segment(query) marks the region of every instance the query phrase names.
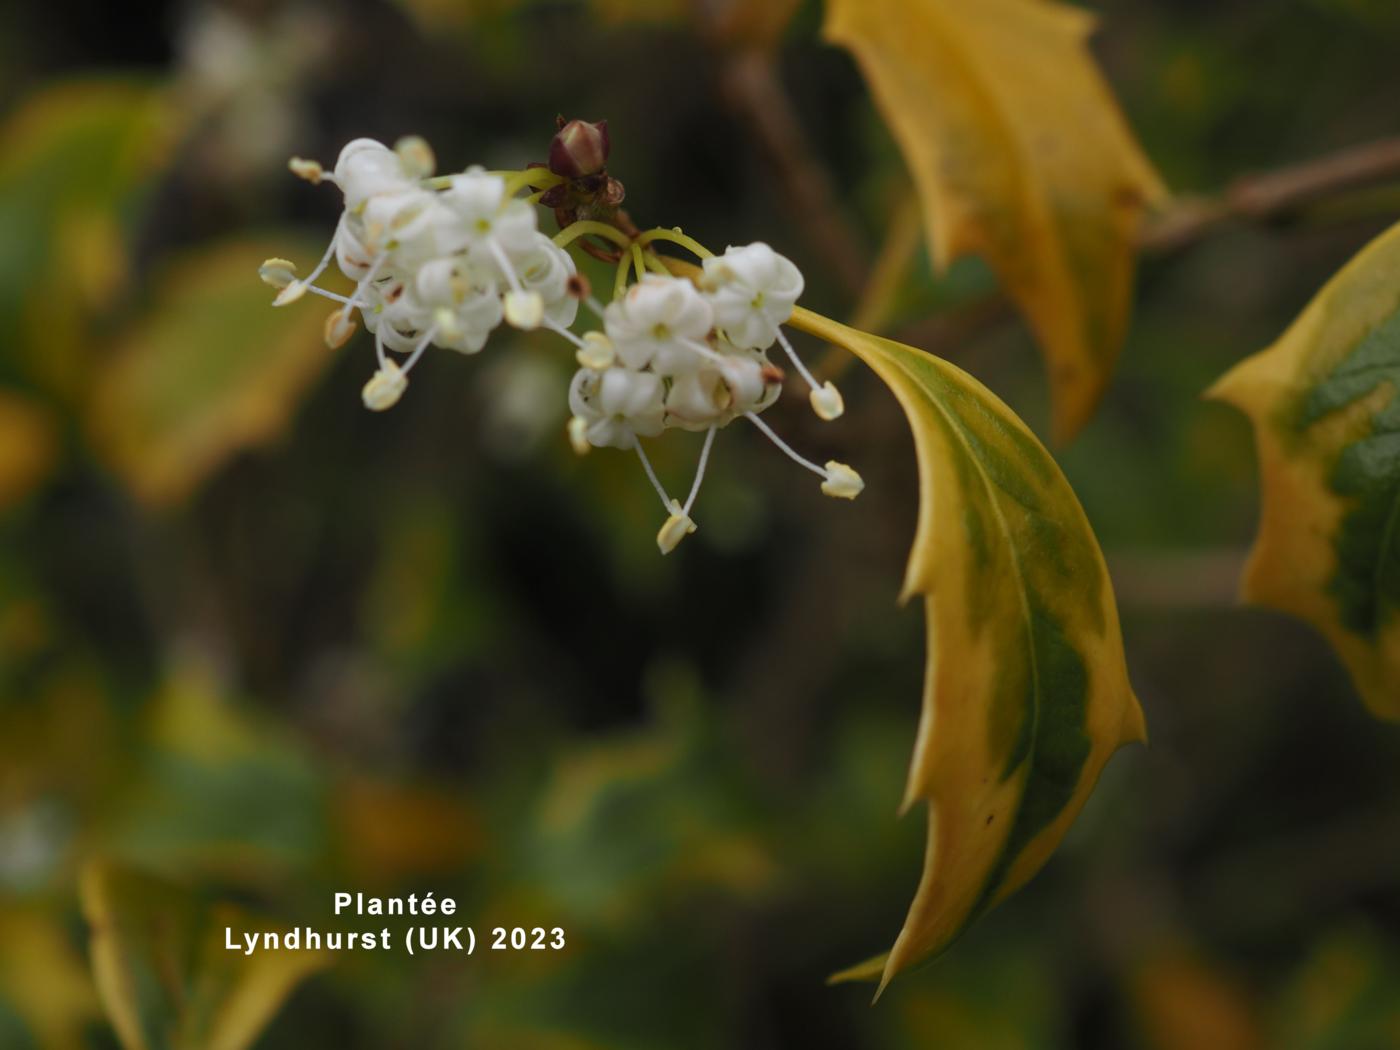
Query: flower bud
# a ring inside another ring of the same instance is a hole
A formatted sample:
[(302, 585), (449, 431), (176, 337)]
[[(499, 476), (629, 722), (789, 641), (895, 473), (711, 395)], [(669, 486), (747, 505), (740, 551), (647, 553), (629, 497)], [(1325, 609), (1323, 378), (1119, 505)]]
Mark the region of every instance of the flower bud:
[(552, 173), (569, 178), (576, 178), (599, 173), (605, 168), (610, 150), (610, 142), (606, 120), (593, 123), (575, 119), (563, 125), (552, 140), (549, 148), (548, 167)]

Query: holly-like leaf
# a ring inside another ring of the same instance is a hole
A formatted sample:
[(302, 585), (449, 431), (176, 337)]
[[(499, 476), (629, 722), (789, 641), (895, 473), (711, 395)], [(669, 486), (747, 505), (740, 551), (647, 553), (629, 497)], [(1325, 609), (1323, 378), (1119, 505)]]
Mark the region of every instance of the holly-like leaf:
[(1214, 385), (1207, 395), (1227, 401), (1244, 411), (1254, 423), (1263, 489), (1261, 524), (1242, 584), (1245, 599), (1298, 615), (1321, 631), (1344, 660), (1366, 704), (1379, 716), (1400, 720), (1400, 226), (1395, 226), (1368, 246), (1326, 285), (1275, 345), (1242, 361)]
[(180, 886), (100, 861), (87, 866), (80, 881), (83, 911), (91, 929), (90, 953), (100, 997), (124, 1050), (163, 1050), (182, 1047), (203, 1050), (242, 1050), (253, 1043), (297, 984), (329, 962), (328, 954), (319, 950), (268, 950), (247, 954), (225, 948), (225, 928), (250, 932), (282, 930), (231, 905), (210, 902)]
[(1013, 412), (969, 374), (922, 351), (846, 327), (799, 308), (792, 324), (847, 349), (867, 363), (893, 391), (914, 430), (921, 494), (917, 529), (902, 596), (924, 595), (929, 649), (923, 708), (903, 805), (927, 801), (929, 832), (923, 877), (903, 928), (889, 954), (838, 977), (881, 977), (881, 989), (898, 971), (945, 948), (968, 924), (1028, 881), (1053, 852), (1090, 793), (1106, 760), (1122, 744), (1146, 738), (1142, 714), (1128, 680), (1115, 600), (1101, 553), (1081, 506), (1055, 461)]
[(1025, 314), (1048, 362), (1056, 440), (1069, 440), (1092, 414), (1114, 367), (1129, 317), (1136, 242), (1145, 210), (1166, 192), (1130, 133), (1085, 44), (1094, 21), (1084, 10), (1039, 0), (828, 0), (826, 36), (854, 52), (919, 189), (933, 261), (940, 270), (967, 252), (984, 256)]
[[(271, 310), (269, 289), (256, 278), (257, 261), (288, 249), (286, 238), (221, 243), (185, 257), (174, 264), (155, 292), (149, 311), (134, 324), (114, 352), (114, 360), (97, 383), (91, 418), (94, 445), (141, 499), (156, 506), (178, 502), (231, 454), (274, 437), (296, 408), (304, 391), (318, 378), (332, 356), (321, 335), (325, 313), (308, 307)], [(311, 248), (297, 257), (315, 256)]]

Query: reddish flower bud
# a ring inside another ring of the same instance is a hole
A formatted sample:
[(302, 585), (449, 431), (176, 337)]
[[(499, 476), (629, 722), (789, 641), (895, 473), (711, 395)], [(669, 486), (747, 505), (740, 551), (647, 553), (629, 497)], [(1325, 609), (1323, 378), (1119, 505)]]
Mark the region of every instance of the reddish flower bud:
[(552, 140), (549, 148), (548, 169), (555, 174), (574, 178), (596, 174), (605, 168), (610, 150), (610, 143), (606, 120), (593, 123), (575, 119), (563, 125)]

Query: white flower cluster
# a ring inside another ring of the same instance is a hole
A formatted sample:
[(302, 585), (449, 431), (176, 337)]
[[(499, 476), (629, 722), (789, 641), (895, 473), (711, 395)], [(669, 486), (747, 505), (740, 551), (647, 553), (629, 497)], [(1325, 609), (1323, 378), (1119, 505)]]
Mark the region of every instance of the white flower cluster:
[[(290, 263), (270, 259), (263, 267), (264, 279), (282, 288), (273, 305), (286, 305), (309, 291), (343, 303), (327, 320), (327, 341), (338, 347), (353, 334), (356, 311), (375, 338), (380, 367), (363, 389), (365, 405), (379, 411), (395, 405), (406, 387), (408, 374), (430, 344), (468, 354), (479, 352), (502, 319), (523, 330), (546, 326), (564, 330), (575, 321), (579, 301), (568, 293), (576, 268), (570, 255), (537, 229), (535, 208), (508, 195), (506, 179), (477, 168), (435, 180), (432, 150), (420, 139), (403, 139), (393, 150), (372, 139), (357, 139), (345, 146), (331, 174), (313, 162), (293, 161), (293, 170), (314, 182), (333, 181), (344, 195), (344, 210), (327, 253), (306, 280), (296, 280)], [(351, 296), (339, 296), (313, 285), (332, 259), (357, 286)], [(409, 355), (402, 365), (387, 356), (385, 349)]]
[[(728, 248), (722, 256), (706, 256), (700, 281), (641, 271), (638, 241), (630, 246), (640, 278), (604, 308), (589, 296), (569, 253), (537, 229), (535, 208), (514, 196), (507, 178), (478, 169), (435, 178), (433, 153), (423, 140), (410, 137), (391, 149), (371, 139), (357, 139), (343, 149), (332, 173), (311, 161), (293, 160), (292, 171), (312, 182), (331, 181), (342, 191), (345, 206), (330, 246), (310, 276), (298, 280), (292, 263), (272, 258), (259, 271), (279, 292), (273, 305), (286, 305), (311, 292), (341, 304), (326, 319), (326, 340), (337, 348), (354, 332), (356, 313), (375, 338), (379, 367), (363, 389), (364, 404), (376, 412), (394, 406), (406, 389), (409, 373), (430, 344), (473, 355), (502, 321), (521, 329), (550, 328), (574, 345), (579, 368), (569, 388), (569, 437), (579, 454), (604, 445), (636, 451), (669, 516), (657, 537), (663, 554), (696, 528), (690, 516), (717, 429), (744, 416), (791, 458), (821, 477), (823, 493), (853, 499), (864, 485), (854, 470), (833, 460), (820, 467), (797, 454), (758, 416), (778, 398), (785, 374), (766, 359), (776, 341), (810, 387), (810, 403), (821, 419), (836, 419), (844, 407), (832, 383), (818, 384), (781, 332), (805, 286), (799, 269), (763, 242)], [(639, 440), (669, 428), (706, 432), (699, 465), (686, 502), (669, 498)], [(348, 297), (314, 285), (333, 259), (356, 287)], [(603, 328), (579, 335), (571, 331), (582, 299), (601, 317)], [(387, 351), (408, 355), (400, 364)]]

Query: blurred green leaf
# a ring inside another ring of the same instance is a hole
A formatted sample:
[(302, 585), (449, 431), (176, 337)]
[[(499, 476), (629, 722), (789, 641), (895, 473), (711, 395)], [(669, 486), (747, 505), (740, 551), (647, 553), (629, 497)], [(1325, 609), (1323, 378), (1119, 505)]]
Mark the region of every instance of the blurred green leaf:
[(328, 965), (326, 952), (305, 950), (257, 951), (250, 955), (225, 948), (225, 928), (251, 932), (281, 929), (230, 904), (214, 903), (171, 883), (97, 860), (84, 869), (81, 882), (82, 907), (91, 930), (90, 951), (100, 997), (125, 1050), (241, 1050), (251, 1045), (294, 988), (305, 978)]
[(1391, 1050), (1400, 1045), (1400, 953), (1377, 932), (1362, 927), (1339, 930), (1321, 939), (1289, 987), (1278, 997), (1275, 1030), (1280, 1050)]
[(33, 907), (0, 907), (0, 1046), (17, 1050), (29, 1046), (46, 1050), (67, 1050), (84, 1046), (83, 1027), (97, 1015), (97, 1003), (92, 982), (80, 953), (68, 940), (57, 918)]
[(269, 289), (258, 280), (257, 268), (263, 259), (298, 248), (294, 237), (228, 240), (190, 253), (172, 264), (156, 288), (151, 304), (120, 341), (113, 360), (98, 381), (89, 423), (94, 446), (141, 500), (157, 507), (179, 502), (235, 452), (269, 441), (282, 429), (333, 356), (321, 335), (325, 314), (308, 301), (274, 310)]
[(166, 161), (175, 132), (175, 115), (158, 85), (133, 77), (98, 77), (54, 83), (28, 97), (0, 128), (0, 250), (0, 367), (59, 394), (76, 395), (87, 381), (89, 326), (94, 314), (110, 305), (126, 281), (129, 262), (125, 238), (133, 203)]

